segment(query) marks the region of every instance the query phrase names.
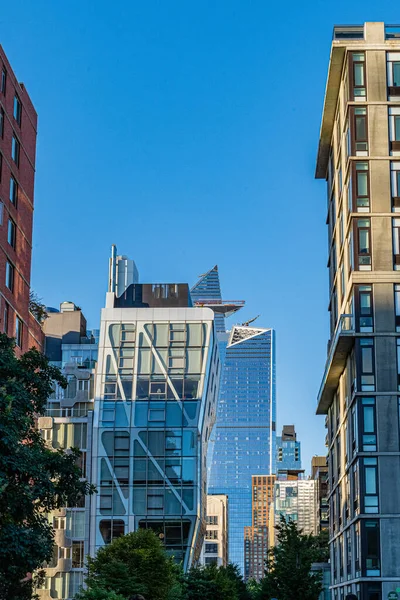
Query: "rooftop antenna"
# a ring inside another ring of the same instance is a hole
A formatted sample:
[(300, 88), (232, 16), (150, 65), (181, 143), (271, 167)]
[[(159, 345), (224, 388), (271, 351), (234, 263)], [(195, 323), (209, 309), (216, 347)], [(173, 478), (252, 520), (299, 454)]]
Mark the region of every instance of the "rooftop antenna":
[(259, 315), (257, 315), (257, 316), (241, 324), (241, 326), (247, 326), (251, 323), (252, 323), (261, 316)]

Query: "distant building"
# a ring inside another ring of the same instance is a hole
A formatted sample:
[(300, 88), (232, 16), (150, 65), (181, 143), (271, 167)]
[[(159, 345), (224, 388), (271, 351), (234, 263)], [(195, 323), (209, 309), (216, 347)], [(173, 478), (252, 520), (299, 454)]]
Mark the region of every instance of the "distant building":
[[(86, 319), (73, 302), (63, 302), (60, 306), (60, 310), (50, 309), (44, 323), (45, 341), (45, 353), (51, 362), (60, 368), (67, 380), (67, 386), (65, 390), (57, 386), (48, 401), (45, 416), (38, 418), (38, 426), (45, 440), (55, 449), (67, 449), (74, 446), (81, 451), (80, 466), (83, 478), (90, 478), (92, 460), (91, 451), (94, 399), (94, 371), (97, 360), (97, 342), (91, 331), (87, 331)], [(89, 552), (89, 534), (90, 498), (84, 498), (78, 506), (65, 508), (53, 512), (49, 517), (55, 531), (55, 543), (53, 556), (46, 569), (46, 580), (43, 589), (38, 590), (39, 597), (43, 600), (49, 600), (53, 598), (66, 599), (73, 598), (83, 583), (85, 557)]]
[(328, 468), (326, 456), (312, 456), (311, 473), (311, 478), (316, 481), (317, 491), (317, 507), (318, 531), (327, 531), (329, 528), (329, 489)]
[[(290, 520), (295, 522), (300, 530), (305, 534), (316, 534), (318, 530), (317, 519), (317, 488), (315, 480), (296, 479), (293, 477), (285, 480), (280, 479), (275, 482), (274, 513), (274, 521), (275, 527), (278, 525), (282, 516), (288, 521)], [(276, 533), (271, 538), (273, 540)]]
[(301, 469), (301, 445), (299, 441), (297, 441), (297, 436), (294, 425), (284, 425), (283, 427), (281, 436), (277, 436), (276, 441), (277, 452), (276, 463), (277, 472), (284, 470), (292, 469)]
[(35, 173), (37, 125), (37, 113), (23, 83), (19, 83), (3, 50), (0, 45), (0, 331), (16, 339), (16, 353), (19, 355), (33, 346), (41, 350), (43, 345), (43, 335), (40, 325), (30, 310), (30, 294)]
[(216, 423), (211, 436), (209, 454), (209, 493), (226, 494), (229, 498), (229, 561), (238, 564), (244, 575), (244, 527), (251, 523), (252, 514), (251, 504), (252, 474), (275, 473), (276, 450), (275, 441), (276, 404), (275, 387), (275, 332), (271, 329), (260, 328), (247, 324), (233, 327), (230, 332), (225, 332), (224, 317), (233, 314), (243, 306), (243, 301), (222, 301), (218, 270), (216, 266), (201, 277), (191, 290), (191, 296), (195, 305), (200, 307), (207, 306), (214, 311), (217, 335), (222, 363), (221, 381)]
[(265, 562), (268, 556), (268, 531), (270, 507), (272, 506), (274, 497), (274, 484), (276, 479), (275, 475), (265, 475), (263, 476), (252, 476), (252, 525), (244, 527), (244, 576), (245, 580), (254, 579), (258, 581), (263, 577), (265, 568)]
[(228, 531), (228, 511), (229, 501), (227, 495), (207, 495), (207, 502), (206, 532), (201, 557), (201, 564), (205, 565), (212, 564), (219, 566), (226, 566), (228, 563), (228, 547), (229, 542)]

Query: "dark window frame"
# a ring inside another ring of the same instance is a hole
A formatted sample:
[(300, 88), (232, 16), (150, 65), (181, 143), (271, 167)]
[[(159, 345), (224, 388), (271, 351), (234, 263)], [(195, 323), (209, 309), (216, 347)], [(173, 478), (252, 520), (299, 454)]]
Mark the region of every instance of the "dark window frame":
[[(373, 286), (359, 285), (354, 285), (355, 291), (354, 298), (355, 296), (356, 323), (356, 328), (357, 332), (372, 333), (374, 329), (374, 314), (373, 291)], [(361, 300), (363, 296), (368, 296), (370, 299), (370, 307), (369, 311), (362, 315), (362, 304)], [(371, 319), (371, 325), (363, 325), (362, 320), (363, 316), (366, 319)], [(362, 327), (371, 327), (371, 331), (363, 331)], [(372, 289), (362, 289), (370, 287)]]
[[(359, 449), (364, 452), (377, 452), (377, 425), (376, 402), (376, 398), (373, 396), (365, 396), (363, 397), (359, 397), (358, 406), (359, 437), (358, 444), (359, 442)], [(365, 426), (364, 407), (372, 408), (373, 420), (373, 431), (366, 431)], [(367, 443), (368, 436), (373, 443)]]
[(17, 93), (16, 92), (14, 96), (13, 107), (13, 115), (14, 119), (18, 124), (20, 128), (21, 126), (22, 112), (22, 104), (20, 99)]
[[(21, 145), (19, 140), (15, 133), (16, 132), (13, 132), (12, 141), (12, 147), (11, 156), (13, 161), (18, 168), (20, 164), (20, 157)], [(15, 157), (14, 154), (13, 147), (15, 144)]]
[(10, 202), (17, 208), (18, 202), (18, 190), (19, 186), (17, 181), (15, 177), (11, 174), (10, 177), (10, 181), (9, 198)]
[[(6, 266), (6, 286), (9, 290), (12, 294), (13, 293), (15, 285), (15, 266), (8, 260), (7, 259)], [(8, 280), (8, 271), (10, 274), (10, 280)]]
[[(369, 152), (369, 140), (368, 117), (368, 111), (367, 107), (361, 106), (355, 106), (351, 105), (349, 109), (350, 132), (351, 154), (353, 156), (357, 156), (357, 152)], [(358, 126), (361, 122), (365, 132), (365, 136), (357, 136)], [(361, 147), (357, 148), (358, 144), (366, 146), (363, 148)], [(365, 111), (365, 114), (361, 114), (356, 111)]]
[[(370, 218), (359, 218), (354, 220), (353, 230), (354, 236), (354, 270), (365, 270), (359, 268), (362, 266), (368, 266), (371, 268), (366, 270), (372, 270), (372, 249), (371, 226), (371, 222)], [(360, 231), (368, 231), (368, 238), (369, 242), (368, 247), (368, 252), (360, 252)], [(368, 221), (370, 225), (366, 226), (359, 226), (359, 221)], [(360, 258), (367, 257), (369, 258), (369, 262), (360, 262)]]
[[(362, 98), (366, 100), (366, 57), (366, 53), (362, 51), (358, 52), (354, 51), (355, 52), (349, 52), (349, 70), (348, 68), (349, 76), (349, 90), (350, 100), (353, 101), (357, 98)], [(355, 85), (355, 69), (356, 65), (362, 65), (363, 75), (363, 86)], [(354, 55), (364, 55), (364, 61), (354, 60)], [(365, 90), (365, 95), (356, 95), (355, 92), (357, 90), (364, 90)]]
[(23, 342), (23, 334), (24, 330), (23, 323), (22, 319), (17, 315), (16, 314), (15, 331), (15, 340), (16, 345), (20, 348), (22, 348)]
[(16, 249), (17, 227), (15, 221), (10, 217), (8, 218), (7, 233), (7, 241), (10, 246), (15, 250)]
[(3, 65), (2, 69), (0, 81), (0, 92), (2, 92), (4, 96), (6, 95), (7, 83), (7, 71)]

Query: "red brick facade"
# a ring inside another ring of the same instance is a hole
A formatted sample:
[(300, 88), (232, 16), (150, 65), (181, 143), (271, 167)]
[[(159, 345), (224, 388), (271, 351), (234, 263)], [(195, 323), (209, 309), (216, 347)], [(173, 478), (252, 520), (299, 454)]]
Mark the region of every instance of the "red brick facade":
[[(0, 331), (4, 331), (10, 336), (17, 337), (17, 325), (22, 323), (22, 330), (20, 347), (23, 352), (34, 345), (41, 350), (43, 343), (43, 336), (40, 326), (29, 311), (29, 300), (31, 268), (33, 209), (37, 120), (37, 114), (23, 84), (19, 84), (0, 45), (0, 203)], [(7, 285), (7, 262), (14, 272), (12, 290)], [(14, 160), (12, 153), (13, 137), (19, 144), (19, 160)], [(15, 201), (11, 201), (10, 184), (12, 176), (16, 183)], [(15, 96), (20, 100), (20, 110), (15, 110)]]

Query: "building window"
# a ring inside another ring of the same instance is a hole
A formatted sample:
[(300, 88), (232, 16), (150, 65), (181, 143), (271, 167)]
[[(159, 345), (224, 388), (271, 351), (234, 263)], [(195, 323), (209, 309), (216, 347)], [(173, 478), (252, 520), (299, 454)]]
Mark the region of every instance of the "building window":
[(365, 397), (361, 399), (361, 433), (362, 437), (361, 442), (363, 452), (377, 452), (376, 419), (376, 412), (375, 397)]
[(370, 219), (357, 219), (354, 224), (355, 230), (355, 238), (356, 242), (355, 246), (355, 265), (358, 270), (371, 270), (371, 240)]
[(395, 285), (394, 287), (395, 301), (395, 319), (396, 331), (400, 331), (400, 285)]
[(15, 249), (16, 245), (16, 225), (13, 220), (10, 217), (8, 221), (8, 225), (7, 240), (9, 245), (14, 249)]
[(361, 391), (375, 391), (375, 371), (374, 348), (374, 342), (373, 338), (358, 338), (359, 350), (359, 378)]
[(350, 53), (350, 81), (351, 99), (357, 101), (366, 101), (366, 83), (365, 60), (365, 53), (354, 53)]
[(3, 138), (4, 136), (4, 111), (1, 107), (0, 112), (0, 138)]
[(368, 333), (373, 332), (373, 299), (372, 286), (359, 285), (355, 287), (356, 293), (356, 302), (357, 326), (357, 331)]
[(400, 107), (389, 107), (389, 129), (390, 149), (393, 155), (400, 155)]
[(356, 461), (353, 465), (352, 471), (353, 495), (353, 515), (355, 515), (359, 514), (359, 509), (360, 505), (359, 500), (359, 471), (358, 462)]
[(1, 74), (0, 86), (0, 90), (3, 94), (4, 96), (6, 93), (7, 73), (4, 67), (3, 68)]
[(218, 525), (218, 516), (214, 515), (209, 515), (206, 517), (206, 521), (208, 525)]
[(349, 192), (351, 196), (349, 200), (351, 204), (350, 207), (350, 212), (369, 212), (370, 208), (370, 197), (369, 174), (369, 162), (353, 161), (349, 183)]
[(367, 520), (363, 522), (365, 553), (365, 576), (380, 577), (380, 547), (379, 524), (379, 520)]
[(388, 92), (388, 96), (400, 96), (400, 53), (387, 53), (387, 74)]
[(399, 217), (392, 220), (393, 238), (393, 256), (394, 270), (400, 270), (400, 221)]
[(216, 543), (206, 543), (205, 546), (205, 553), (218, 553), (218, 544)]
[(8, 289), (12, 292), (14, 288), (14, 275), (15, 269), (13, 265), (8, 261), (7, 260), (6, 267), (6, 285)]
[(10, 181), (10, 183), (9, 198), (11, 202), (15, 207), (17, 206), (18, 192), (18, 186), (17, 182), (13, 176), (11, 176)]
[(84, 564), (84, 542), (82, 541), (73, 541), (72, 544), (72, 565), (71, 563), (72, 568), (83, 568)]
[(400, 162), (396, 162), (392, 161), (391, 164), (391, 185), (392, 207), (392, 212), (400, 212)]
[(21, 319), (17, 316), (16, 319), (16, 345), (21, 348), (22, 348), (23, 336), (23, 323)]
[(376, 458), (363, 458), (363, 466), (364, 474), (363, 472), (364, 488), (364, 513), (379, 513), (378, 500), (378, 475), (377, 471), (378, 467)]
[(352, 132), (352, 136), (351, 140), (352, 144), (352, 156), (368, 156), (368, 138), (367, 115), (367, 109), (365, 108), (351, 107)]
[(4, 304), (3, 319), (3, 332), (7, 335), (8, 335), (9, 323), (9, 311), (10, 313), (9, 305), (6, 301)]
[(19, 166), (20, 154), (20, 144), (14, 133), (12, 140), (12, 144), (11, 155), (14, 162), (17, 166)]
[(20, 100), (17, 95), (14, 96), (13, 113), (14, 119), (16, 120), (19, 125), (21, 125), (22, 106)]
[(3, 225), (4, 213), (4, 206), (3, 202), (0, 201), (0, 225)]

